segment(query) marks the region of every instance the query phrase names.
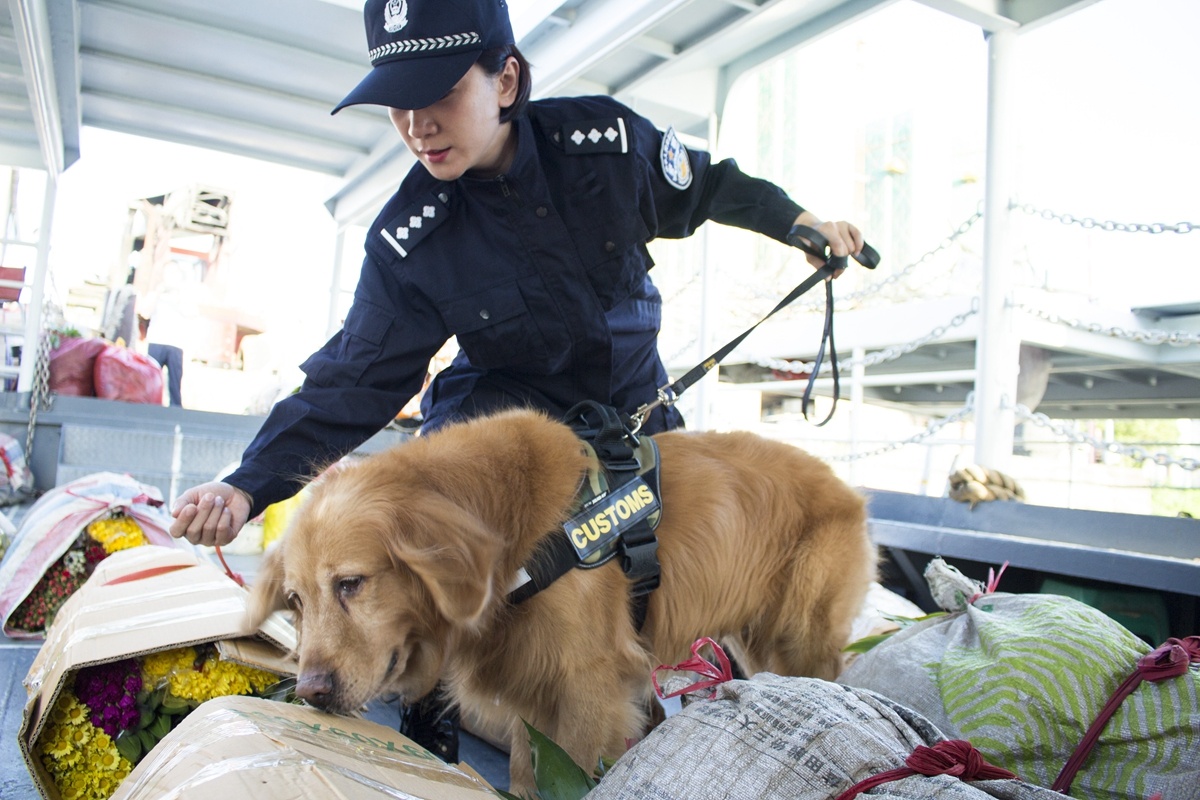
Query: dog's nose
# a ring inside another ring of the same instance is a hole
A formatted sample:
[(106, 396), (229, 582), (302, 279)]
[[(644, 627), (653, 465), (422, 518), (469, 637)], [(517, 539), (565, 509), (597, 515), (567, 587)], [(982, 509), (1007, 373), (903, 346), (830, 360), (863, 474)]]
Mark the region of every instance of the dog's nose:
[(330, 704), (333, 693), (333, 676), (331, 672), (321, 671), (307, 671), (300, 674), (296, 686), (296, 695), (315, 707), (324, 709)]

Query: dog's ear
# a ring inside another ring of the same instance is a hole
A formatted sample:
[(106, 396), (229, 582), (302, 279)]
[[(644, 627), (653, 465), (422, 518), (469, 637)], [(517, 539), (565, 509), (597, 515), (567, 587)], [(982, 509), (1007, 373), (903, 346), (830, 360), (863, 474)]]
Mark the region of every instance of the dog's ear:
[(494, 596), (493, 566), (501, 554), (501, 540), (497, 533), (488, 529), (477, 517), (441, 498), (433, 500), (407, 504), (396, 527), (387, 535), (390, 554), (414, 572), (425, 586), (440, 613), (455, 625), (470, 628), (479, 622)]
[(247, 634), (253, 634), (272, 613), (285, 607), (285, 600), (282, 589), (284, 574), (283, 551), (285, 542), (281, 540), (271, 549), (263, 559), (251, 586), (243, 628)]

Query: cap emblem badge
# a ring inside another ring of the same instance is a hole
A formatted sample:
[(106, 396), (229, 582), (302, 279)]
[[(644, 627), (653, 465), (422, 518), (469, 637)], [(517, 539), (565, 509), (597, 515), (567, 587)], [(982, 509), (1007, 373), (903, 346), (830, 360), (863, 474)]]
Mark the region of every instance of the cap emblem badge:
[(408, 22), (407, 12), (408, 8), (407, 0), (390, 0), (385, 4), (384, 15), (384, 29), (389, 33), (396, 33), (405, 27)]

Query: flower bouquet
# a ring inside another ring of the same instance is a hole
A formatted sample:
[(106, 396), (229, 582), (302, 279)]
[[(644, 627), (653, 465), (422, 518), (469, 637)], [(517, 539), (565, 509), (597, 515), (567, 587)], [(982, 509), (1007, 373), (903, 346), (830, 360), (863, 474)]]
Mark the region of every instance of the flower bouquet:
[(12, 638), (42, 638), (65, 601), (87, 580), (101, 561), (116, 552), (148, 544), (191, 550), (187, 541), (174, 539), (167, 533), (171, 521), (157, 488), (140, 483), (130, 476), (111, 473), (94, 473), (45, 493), (27, 512), (0, 565), (0, 616), (4, 621), (4, 633)]
[(113, 552), (147, 544), (147, 540), (137, 522), (120, 510), (115, 510), (108, 515), (89, 524), (62, 555), (47, 569), (32, 590), (9, 616), (7, 624), (17, 631), (35, 635), (43, 634), (66, 599), (80, 587), (92, 573), (98, 563)]
[(136, 764), (192, 710), (212, 698), (243, 694), (282, 700), (290, 684), (275, 673), (222, 659), (214, 645), (182, 647), (79, 669), (59, 695), (32, 752), (52, 779), (63, 800), (100, 800), (110, 797)]

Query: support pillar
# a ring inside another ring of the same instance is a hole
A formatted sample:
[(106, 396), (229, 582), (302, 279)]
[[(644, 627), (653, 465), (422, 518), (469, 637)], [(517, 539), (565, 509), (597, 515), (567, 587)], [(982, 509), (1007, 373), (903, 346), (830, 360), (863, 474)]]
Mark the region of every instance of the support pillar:
[(1015, 329), (1013, 298), (1014, 276), (1010, 231), (1010, 200), (1013, 196), (1013, 166), (1015, 153), (1014, 112), (1016, 96), (1013, 84), (1018, 31), (1007, 29), (992, 32), (988, 38), (988, 100), (986, 154), (986, 190), (984, 204), (984, 249), (980, 331), (976, 346), (976, 373), (974, 397), (975, 432), (975, 462), (1004, 471), (1012, 457), (1015, 418), (1010, 405), (1015, 402), (1019, 367), (1019, 341)]

